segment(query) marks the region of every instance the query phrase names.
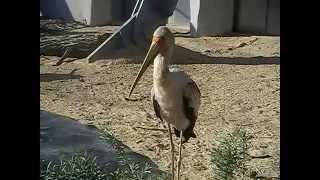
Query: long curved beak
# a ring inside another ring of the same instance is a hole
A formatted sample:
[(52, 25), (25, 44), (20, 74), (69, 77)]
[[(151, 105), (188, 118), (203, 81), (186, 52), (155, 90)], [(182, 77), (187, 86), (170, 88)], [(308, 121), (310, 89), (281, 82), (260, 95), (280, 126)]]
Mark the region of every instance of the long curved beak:
[(134, 81), (134, 82), (131, 87), (130, 91), (128, 95), (128, 99), (130, 97), (136, 85), (148, 67), (153, 61), (157, 55), (159, 51), (159, 43), (157, 41), (153, 41), (144, 60), (142, 66), (139, 71), (139, 72)]

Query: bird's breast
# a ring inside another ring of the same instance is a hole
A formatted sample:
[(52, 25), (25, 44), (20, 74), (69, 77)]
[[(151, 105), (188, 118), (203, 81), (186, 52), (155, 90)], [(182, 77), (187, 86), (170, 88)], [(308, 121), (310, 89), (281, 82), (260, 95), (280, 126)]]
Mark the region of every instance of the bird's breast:
[(189, 122), (186, 120), (183, 109), (182, 96), (182, 94), (177, 87), (168, 85), (164, 87), (160, 86), (154, 86), (154, 89), (155, 97), (161, 109), (161, 115), (164, 120), (168, 122), (174, 126), (178, 129), (185, 129), (188, 125)]
[(154, 89), (156, 98), (159, 102), (160, 103), (167, 108), (173, 108), (177, 106), (180, 98), (179, 96), (181, 96), (181, 93), (179, 94), (178, 86), (177, 88), (173, 83), (167, 82), (163, 83), (158, 83), (154, 84)]

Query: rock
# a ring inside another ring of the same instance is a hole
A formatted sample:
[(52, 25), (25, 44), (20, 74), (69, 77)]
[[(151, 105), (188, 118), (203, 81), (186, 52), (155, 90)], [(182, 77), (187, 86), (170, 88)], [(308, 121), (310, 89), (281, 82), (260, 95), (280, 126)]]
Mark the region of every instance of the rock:
[(257, 37), (252, 37), (254, 38), (249, 38), (247, 41), (238, 43), (235, 47), (231, 48), (233, 49), (243, 47), (247, 45), (250, 45), (259, 39), (255, 38)]
[(120, 166), (120, 161), (118, 158), (118, 149), (123, 148), (128, 158), (133, 161), (142, 163), (147, 162), (158, 171), (157, 166), (147, 157), (134, 152), (120, 142), (115, 144), (110, 140), (100, 138), (100, 135), (96, 128), (91, 128), (82, 124), (75, 120), (67, 117), (55, 114), (40, 110), (40, 159), (43, 160), (52, 161), (58, 163), (62, 158), (66, 159), (79, 152), (87, 152), (97, 157), (97, 164), (107, 173), (114, 171)]
[(269, 147), (268, 146), (267, 144), (262, 144), (258, 147), (265, 148)]
[(212, 51), (208, 49), (201, 51), (204, 53), (210, 53)]
[(248, 44), (246, 42), (242, 42), (236, 45), (237, 48), (242, 47), (243, 47)]
[(251, 150), (250, 154), (249, 152), (251, 158), (255, 158), (260, 159), (268, 158), (273, 157), (271, 156), (268, 154), (267, 153), (267, 152), (259, 150)]

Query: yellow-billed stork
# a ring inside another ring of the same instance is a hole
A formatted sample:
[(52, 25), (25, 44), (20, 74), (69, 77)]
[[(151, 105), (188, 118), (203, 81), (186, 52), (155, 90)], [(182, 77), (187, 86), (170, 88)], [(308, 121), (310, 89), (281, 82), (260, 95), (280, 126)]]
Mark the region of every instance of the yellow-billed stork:
[(174, 128), (175, 135), (180, 138), (178, 164), (177, 169), (178, 179), (180, 179), (181, 155), (181, 148), (182, 144), (188, 141), (190, 137), (197, 138), (193, 130), (198, 116), (198, 112), (200, 104), (200, 90), (196, 84), (185, 72), (175, 68), (169, 68), (169, 66), (172, 56), (175, 43), (174, 40), (174, 36), (168, 28), (164, 26), (160, 26), (155, 30), (150, 48), (144, 60), (141, 68), (134, 82), (131, 87), (128, 98), (131, 94), (136, 85), (147, 68), (152, 62), (154, 63), (153, 80), (153, 87), (151, 90), (151, 97), (155, 113), (158, 118), (167, 122), (171, 148), (171, 163), (172, 179), (174, 179), (174, 147), (172, 139), (170, 123)]

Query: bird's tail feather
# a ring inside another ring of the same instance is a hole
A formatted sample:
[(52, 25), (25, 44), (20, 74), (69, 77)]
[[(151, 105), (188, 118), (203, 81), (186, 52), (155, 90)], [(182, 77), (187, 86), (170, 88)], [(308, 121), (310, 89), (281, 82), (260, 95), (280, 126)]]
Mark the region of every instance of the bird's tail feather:
[[(183, 135), (183, 141), (182, 139), (183, 143), (187, 142), (190, 138), (190, 137), (195, 138), (197, 137), (195, 133), (193, 131), (189, 131), (188, 130), (184, 131), (182, 135)], [(175, 128), (174, 127), (174, 132), (177, 137), (179, 138), (180, 136), (180, 131)]]

